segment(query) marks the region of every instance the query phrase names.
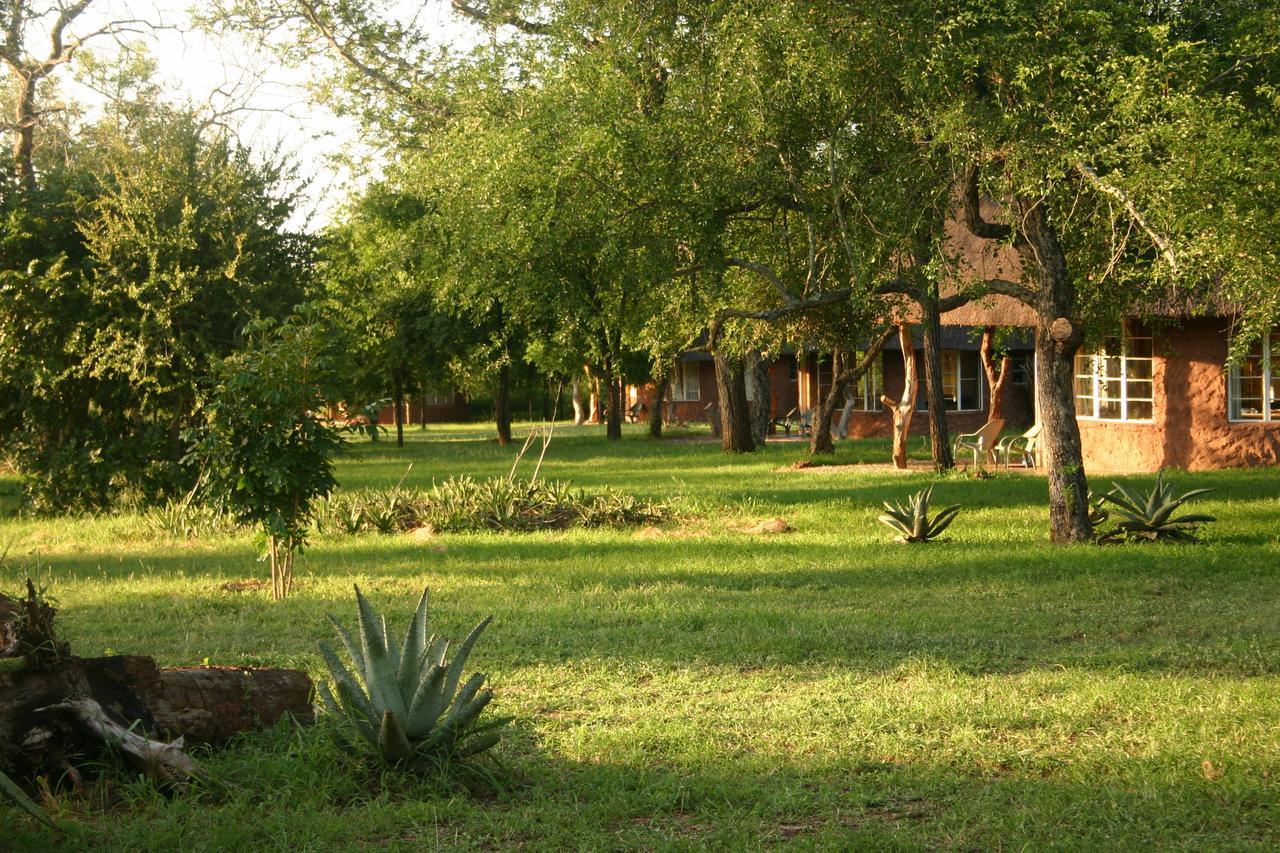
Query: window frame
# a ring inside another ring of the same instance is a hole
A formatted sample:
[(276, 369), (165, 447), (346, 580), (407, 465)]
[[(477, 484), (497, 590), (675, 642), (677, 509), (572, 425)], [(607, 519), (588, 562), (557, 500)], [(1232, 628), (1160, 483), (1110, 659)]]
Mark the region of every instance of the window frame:
[(1275, 362), (1277, 344), (1280, 344), (1280, 324), (1265, 333), (1259, 341), (1261, 348), (1259, 356), (1261, 389), (1262, 397), (1257, 399), (1260, 405), (1259, 417), (1241, 417), (1236, 413), (1240, 406), (1240, 361), (1230, 364), (1227, 379), (1227, 415), (1229, 423), (1256, 424), (1280, 423), (1280, 393), (1276, 390), (1280, 380), (1280, 373)]
[[(983, 412), (986, 406), (986, 385), (980, 356), (976, 350), (968, 350), (947, 348), (941, 350), (939, 354), (942, 361), (943, 387), (944, 397), (949, 385), (953, 392), (950, 398), (956, 403), (954, 408), (946, 408), (944, 412), (965, 413)], [(928, 405), (922, 353), (917, 353), (917, 377), (920, 388), (918, 396), (916, 410), (920, 412), (928, 411)], [(967, 380), (976, 380), (976, 405), (972, 407), (960, 407), (961, 382)], [(963, 372), (964, 354), (972, 352), (976, 373), (972, 376), (966, 377)], [(948, 357), (954, 358), (954, 368), (948, 371), (945, 362)]]
[[(700, 365), (698, 361), (679, 361), (679, 376), (673, 394), (673, 401), (678, 402), (700, 402), (701, 398)], [(692, 396), (688, 395), (690, 384), (688, 380), (692, 375)]]
[[(1073, 397), (1075, 401), (1077, 419), (1102, 422), (1129, 423), (1153, 423), (1155, 419), (1154, 393), (1155, 385), (1155, 367), (1154, 336), (1150, 330), (1127, 321), (1121, 335), (1109, 341), (1119, 340), (1119, 352), (1108, 351), (1108, 340), (1103, 342), (1094, 352), (1077, 352), (1073, 361)], [(1149, 414), (1144, 417), (1130, 417), (1130, 403), (1145, 403), (1149, 405)], [(1150, 355), (1130, 355), (1135, 341), (1148, 341)], [(1102, 393), (1108, 382), (1119, 382), (1119, 397), (1106, 396)], [(1149, 385), (1149, 397), (1136, 396), (1131, 393), (1132, 385)], [(1148, 363), (1147, 376), (1132, 375), (1131, 367), (1144, 362)], [(1119, 404), (1119, 417), (1102, 415), (1104, 405)], [(1086, 395), (1081, 393), (1081, 380), (1091, 381), (1090, 393)], [(1080, 405), (1085, 399), (1091, 403), (1091, 412), (1080, 412)], [(1082, 372), (1082, 359), (1089, 359), (1089, 372)], [(1118, 374), (1108, 375), (1108, 367), (1118, 367)]]

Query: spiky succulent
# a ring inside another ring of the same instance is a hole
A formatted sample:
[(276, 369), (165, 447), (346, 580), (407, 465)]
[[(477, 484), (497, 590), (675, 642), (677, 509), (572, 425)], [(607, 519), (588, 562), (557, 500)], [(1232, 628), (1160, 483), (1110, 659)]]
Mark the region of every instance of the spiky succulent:
[(1194, 532), (1201, 524), (1215, 521), (1216, 517), (1205, 514), (1188, 514), (1175, 517), (1174, 513), (1190, 499), (1213, 491), (1213, 489), (1195, 489), (1174, 498), (1172, 485), (1165, 483), (1162, 470), (1148, 493), (1132, 491), (1113, 481), (1113, 489), (1101, 498), (1112, 505), (1123, 519), (1103, 539), (1193, 542), (1199, 541)]
[(885, 512), (879, 516), (879, 521), (899, 532), (896, 541), (907, 542), (928, 542), (939, 536), (955, 518), (962, 507), (958, 504), (942, 508), (931, 520), (927, 515), (933, 487), (931, 486), (912, 495), (903, 503), (884, 502)]
[(482, 689), (487, 676), (475, 673), (459, 688), (466, 659), (491, 618), (481, 621), (462, 642), (450, 663), (446, 661), (448, 640), (427, 635), (428, 592), (424, 589), (402, 645), (390, 638), (385, 619), (376, 614), (357, 586), (358, 638), (354, 638), (336, 618), (329, 617), (353, 664), (350, 670), (329, 645), (321, 642), (320, 649), (330, 671), (334, 687), (324, 684), (318, 689), (326, 710), (346, 724), (351, 746), (371, 750), (384, 764), (426, 772), (456, 766), (498, 744), (505, 718), (480, 722), (480, 716), (492, 699), (492, 690)]

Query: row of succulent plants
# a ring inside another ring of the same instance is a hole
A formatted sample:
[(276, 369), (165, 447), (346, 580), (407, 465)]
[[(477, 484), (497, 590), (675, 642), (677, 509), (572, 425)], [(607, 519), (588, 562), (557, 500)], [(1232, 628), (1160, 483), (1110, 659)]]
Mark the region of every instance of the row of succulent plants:
[[(341, 491), (315, 503), (314, 522), (317, 532), (336, 535), (368, 533), (394, 534), (428, 526), (438, 532), (516, 531), (525, 532), (573, 527), (623, 527), (662, 523), (673, 515), (669, 505), (608, 489), (592, 494), (560, 481), (498, 477), (481, 481), (462, 475), (426, 489), (400, 487)], [(142, 517), (142, 523), (152, 535), (184, 540), (236, 532), (236, 523), (230, 515), (198, 502), (182, 500), (149, 509)]]
[[(1177, 496), (1160, 471), (1152, 488), (1146, 491), (1129, 488), (1113, 481), (1112, 490), (1100, 496), (1089, 493), (1090, 520), (1097, 541), (1102, 543), (1155, 541), (1195, 543), (1200, 541), (1196, 533), (1203, 524), (1216, 521), (1216, 516), (1200, 513), (1177, 514), (1189, 500), (1214, 490), (1196, 489)], [(878, 520), (896, 531), (895, 541), (910, 543), (937, 541), (963, 508), (958, 504), (950, 505), (930, 515), (929, 508), (933, 486), (912, 494), (903, 502), (884, 502), (885, 511)], [(1114, 511), (1119, 518), (1114, 527), (1104, 530)]]
[(668, 519), (672, 512), (667, 505), (611, 490), (591, 494), (561, 481), (499, 477), (481, 481), (466, 476), (451, 478), (428, 489), (395, 488), (355, 490), (337, 493), (317, 505), (316, 524), (320, 532), (334, 534), (397, 533), (427, 526), (439, 532), (516, 531), (523, 532), (574, 527), (621, 527), (659, 523)]

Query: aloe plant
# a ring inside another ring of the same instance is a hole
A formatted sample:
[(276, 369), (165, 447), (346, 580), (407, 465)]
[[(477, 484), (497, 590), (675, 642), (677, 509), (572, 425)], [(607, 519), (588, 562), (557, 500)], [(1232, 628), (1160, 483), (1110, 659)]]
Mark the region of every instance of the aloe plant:
[(936, 538), (949, 526), (961, 509), (958, 504), (943, 508), (930, 520), (928, 512), (933, 486), (931, 486), (912, 495), (903, 503), (884, 502), (885, 512), (879, 516), (879, 521), (899, 532), (896, 542), (928, 542)]
[(1112, 505), (1123, 519), (1103, 539), (1193, 542), (1199, 541), (1194, 532), (1201, 524), (1216, 521), (1216, 517), (1204, 514), (1173, 515), (1190, 499), (1213, 491), (1213, 489), (1195, 489), (1174, 498), (1172, 486), (1164, 481), (1164, 472), (1160, 471), (1150, 492), (1131, 491), (1118, 483), (1113, 483), (1113, 489), (1101, 498)]
[(323, 683), (318, 690), (327, 711), (347, 724), (349, 746), (371, 749), (381, 762), (422, 772), (445, 769), (488, 750), (499, 742), (506, 718), (480, 722), (481, 715), (492, 699), (492, 690), (483, 688), (486, 675), (474, 674), (459, 688), (466, 659), (491, 618), (484, 619), (465, 638), (451, 661), (447, 662), (448, 640), (427, 635), (428, 592), (425, 588), (401, 645), (390, 638), (385, 619), (376, 614), (357, 586), (358, 635), (355, 639), (335, 617), (329, 617), (353, 665), (350, 670), (327, 643), (319, 647), (331, 673), (333, 687)]
[(41, 808), (14, 782), (4, 773), (0, 770), (0, 794), (33, 817), (51, 828), (59, 828)]

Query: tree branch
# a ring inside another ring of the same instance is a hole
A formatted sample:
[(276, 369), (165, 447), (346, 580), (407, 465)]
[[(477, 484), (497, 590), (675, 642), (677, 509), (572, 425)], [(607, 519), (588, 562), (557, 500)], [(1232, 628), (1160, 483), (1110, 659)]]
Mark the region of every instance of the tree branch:
[(1014, 233), (1009, 225), (988, 222), (983, 219), (980, 210), (979, 179), (979, 166), (974, 162), (966, 170), (964, 178), (963, 209), (966, 226), (976, 236), (988, 239), (1007, 239)]
[(1133, 222), (1149, 237), (1173, 272), (1177, 274), (1179, 270), (1177, 259), (1169, 240), (1153, 228), (1133, 201), (1122, 189), (1103, 180), (1094, 169), (1082, 162), (1078, 162), (1074, 164), (1078, 173), (1092, 186), (1099, 191), (1119, 201), (1125, 208)]

